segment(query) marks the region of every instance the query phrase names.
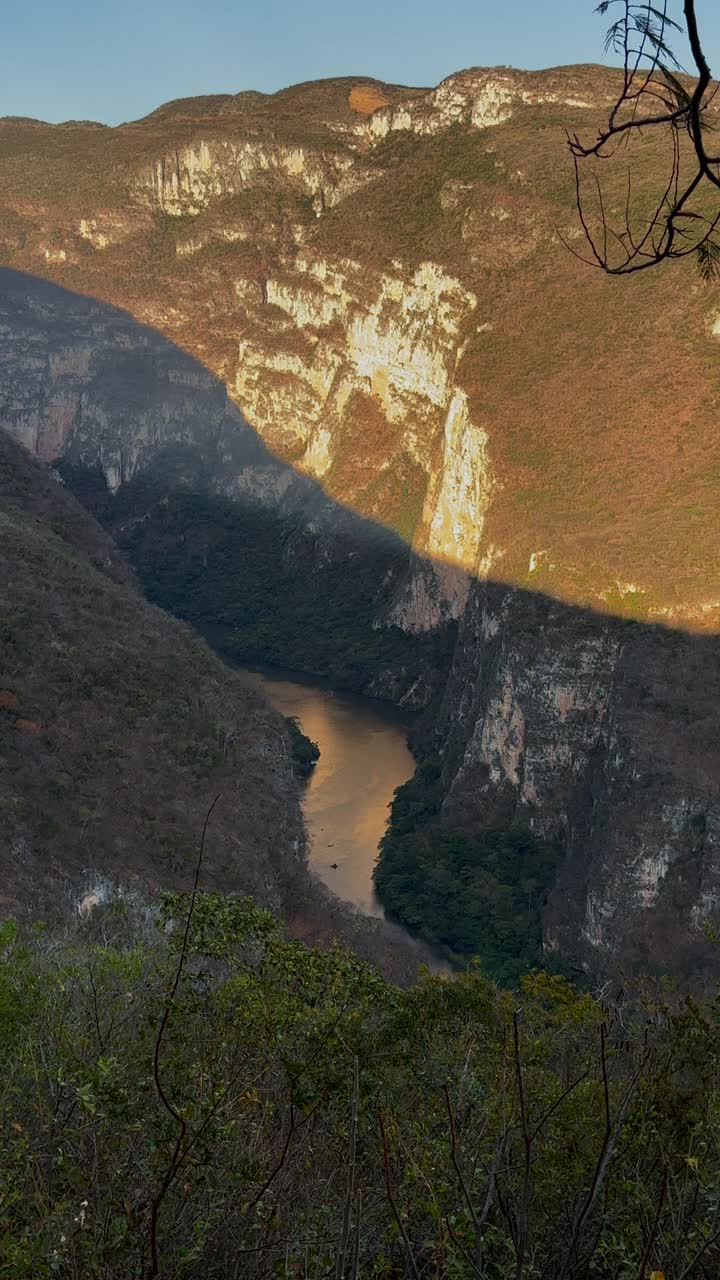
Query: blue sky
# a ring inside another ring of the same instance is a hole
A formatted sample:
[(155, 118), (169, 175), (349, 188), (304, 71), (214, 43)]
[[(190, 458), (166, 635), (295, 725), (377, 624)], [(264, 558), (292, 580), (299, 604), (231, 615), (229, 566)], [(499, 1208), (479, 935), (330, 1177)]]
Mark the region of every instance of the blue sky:
[[(391, 0), (177, 0), (7, 0), (0, 39), (0, 114), (30, 115), (52, 121), (76, 118), (116, 123), (141, 116), (170, 98), (251, 88), (269, 92), (298, 81), (336, 75), (368, 75), (394, 82), (430, 86), (460, 67), (505, 63), (532, 68), (575, 62), (602, 62), (605, 20), (593, 15), (594, 0)], [(699, 15), (705, 26), (707, 52), (715, 71), (720, 71), (720, 12), (716, 0), (699, 0)], [(681, 0), (671, 0), (675, 13), (682, 10)]]

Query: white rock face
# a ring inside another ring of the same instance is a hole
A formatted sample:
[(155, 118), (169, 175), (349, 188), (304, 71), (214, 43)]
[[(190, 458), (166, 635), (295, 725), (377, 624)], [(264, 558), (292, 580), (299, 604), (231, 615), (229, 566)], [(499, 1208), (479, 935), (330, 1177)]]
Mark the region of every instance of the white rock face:
[[(467, 594), (467, 573), (477, 571), (488, 548), (484, 546), (485, 521), (494, 490), (488, 430), (471, 419), (467, 393), (458, 382), (457, 370), (478, 303), (476, 297), (436, 263), (427, 260), (410, 272), (400, 261), (391, 270), (373, 273), (352, 259), (317, 255), (302, 249), (284, 263), (284, 272), (265, 281), (263, 301), (253, 287), (236, 282), (236, 295), (247, 310), (246, 334), (239, 345), (232, 395), (242, 412), (271, 448), (308, 474), (322, 481), (342, 459), (360, 405), (370, 406), (387, 425), (382, 460), (369, 461), (368, 480), (406, 459), (423, 476), (414, 546), (448, 568), (421, 569), (406, 583), (391, 620), (413, 631), (433, 628), (445, 617), (459, 617)], [(330, 495), (353, 506), (358, 494), (331, 486)]]
[(526, 807), (540, 830), (561, 828), (567, 819), (561, 794), (586, 768), (609, 713), (612, 675), (618, 656), (618, 644), (612, 637), (584, 635), (570, 647), (542, 645), (529, 665), (514, 649), (505, 610), (512, 610), (516, 597), (509, 591), (502, 613), (482, 602), (484, 587), (477, 581), (472, 593), (477, 603), (477, 618), (473, 612), (465, 627), (472, 628), (474, 660), (483, 663), (482, 655), (497, 638), (502, 647), (492, 660), (493, 678), (481, 711), (474, 708), (471, 695), (473, 685), (468, 684), (468, 721), (464, 750), (451, 787), (459, 792), (476, 785), (470, 782), (480, 768), (489, 788), (508, 787), (516, 794), (516, 802)]
[(348, 329), (349, 352), (358, 376), (369, 379), (372, 391), (384, 402), (391, 421), (406, 394), (418, 396), (439, 407), (448, 403), (451, 357), (455, 355), (461, 323), (477, 305), (475, 297), (432, 262), (422, 264), (407, 282), (398, 277), (382, 276), (378, 296), (365, 311), (355, 315)]
[(489, 80), (484, 89), (472, 102), (470, 119), (473, 126), (480, 128), (488, 128), (502, 123), (511, 117), (512, 113), (513, 93), (511, 86), (505, 81), (499, 80)]
[(249, 141), (236, 142), (226, 139), (199, 140), (157, 160), (136, 182), (136, 192), (154, 206), (173, 216), (196, 215), (215, 200), (250, 189), (272, 176), (288, 179), (304, 194), (320, 198), (324, 207), (330, 207), (363, 179), (350, 156), (335, 152), (321, 155), (304, 147)]
[(476, 567), (482, 546), (485, 519), (494, 486), (488, 456), (488, 435), (484, 429), (470, 421), (466, 393), (460, 389), (454, 393), (446, 418), (441, 469), (433, 475), (426, 499), (424, 517), (429, 527), (425, 548), (433, 557), (441, 557), (472, 572)]
[(526, 742), (526, 725), (524, 713), (515, 695), (512, 676), (507, 673), (501, 697), (489, 703), (487, 716), (478, 725), (481, 755), (488, 767), (490, 780), (495, 783), (508, 782), (513, 786), (520, 785)]
[(395, 625), (412, 634), (420, 634), (437, 628), (449, 621), (456, 621), (461, 618), (466, 603), (471, 582), (470, 576), (462, 569), (439, 560), (422, 559), (414, 563), (405, 583), (394, 604), (383, 621)]
[(378, 109), (365, 123), (356, 125), (356, 132), (374, 142), (384, 139), (391, 132), (409, 130), (425, 135), (437, 134), (458, 123), (468, 124), (479, 129), (492, 128), (510, 119), (517, 107), (558, 103), (571, 108), (585, 108), (601, 105), (579, 96), (572, 90), (570, 80), (565, 88), (552, 93), (535, 82), (533, 76), (508, 68), (467, 70), (450, 76), (428, 94), (419, 95), (390, 107)]
[[(248, 309), (249, 335), (240, 343), (233, 394), (243, 413), (269, 444), (311, 476), (323, 480), (341, 455), (346, 434), (354, 431), (355, 396), (378, 411), (391, 429), (393, 444), (385, 440), (383, 466), (391, 469), (402, 455), (423, 473), (426, 492), (413, 545), (447, 563), (450, 571), (423, 572), (406, 585), (393, 620), (413, 631), (436, 626), (443, 616), (459, 616), (467, 593), (467, 573), (476, 569), (482, 552), (485, 520), (494, 488), (486, 429), (471, 421), (467, 393), (457, 382), (457, 367), (477, 303), (476, 297), (439, 266), (428, 260), (409, 273), (401, 262), (393, 270), (373, 274), (352, 259), (321, 257), (301, 249), (280, 276), (267, 280), (262, 304), (250, 290), (236, 289)], [(352, 503), (357, 495), (330, 489), (333, 496)]]

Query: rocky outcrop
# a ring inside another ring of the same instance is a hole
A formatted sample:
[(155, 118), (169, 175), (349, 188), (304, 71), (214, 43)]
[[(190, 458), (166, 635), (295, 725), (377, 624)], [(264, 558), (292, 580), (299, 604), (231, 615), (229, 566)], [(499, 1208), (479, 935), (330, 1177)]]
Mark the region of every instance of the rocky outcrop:
[[(261, 304), (247, 313), (255, 331), (239, 345), (239, 368), (232, 393), (260, 434), (300, 469), (321, 480), (342, 466), (347, 430), (369, 410), (388, 426), (378, 438), (374, 457), (367, 441), (365, 464), (386, 473), (406, 459), (413, 469), (415, 514), (410, 536), (415, 551), (441, 558), (471, 573), (475, 569), (483, 541), (483, 527), (493, 483), (485, 430), (471, 420), (467, 395), (456, 381), (457, 364), (477, 303), (475, 296), (432, 262), (421, 263), (408, 281), (400, 268), (373, 278), (353, 260), (335, 261), (300, 251), (289, 275), (267, 280), (264, 300), (282, 313), (275, 349), (269, 351)], [(389, 518), (380, 503), (354, 501), (355, 510), (379, 519)], [(434, 626), (438, 618), (429, 601), (425, 622), (416, 612), (414, 625)], [(446, 603), (454, 609), (454, 591)]]
[(437, 732), (445, 771), (447, 821), (470, 830), (521, 820), (546, 839), (555, 840), (562, 852), (561, 869), (547, 915), (545, 945), (595, 973), (639, 962), (694, 973), (715, 963), (703, 931), (720, 909), (720, 754), (714, 725), (720, 700), (720, 641), (568, 608), (542, 596), (477, 582), (471, 590)]
[(172, 216), (196, 216), (217, 200), (237, 195), (253, 187), (271, 187), (274, 180), (315, 200), (318, 212), (337, 203), (363, 180), (355, 171), (352, 158), (341, 153), (324, 152), (319, 156), (314, 149), (301, 146), (270, 145), (265, 141), (236, 143), (229, 140), (207, 141), (203, 139), (159, 159), (136, 179), (134, 189), (140, 199)]
[(587, 68), (559, 68), (553, 72), (536, 74), (520, 72), (510, 67), (473, 69), (449, 76), (429, 93), (375, 111), (366, 129), (373, 140), (384, 139), (390, 132), (410, 130), (421, 135), (436, 135), (458, 123), (481, 129), (489, 128), (508, 121), (516, 111), (528, 107), (552, 105), (586, 109), (609, 106), (612, 100), (611, 83), (598, 77), (588, 84)]
[(47, 463), (62, 459), (102, 472), (112, 493), (140, 473), (167, 465), (172, 450), (177, 480), (232, 485), (255, 468), (272, 473), (260, 487), (265, 502), (280, 469), (228, 398), (225, 389), (212, 374), (153, 330), (139, 326), (130, 315), (16, 273), (0, 270), (0, 337), (4, 372), (0, 401), (0, 422), (32, 453)]

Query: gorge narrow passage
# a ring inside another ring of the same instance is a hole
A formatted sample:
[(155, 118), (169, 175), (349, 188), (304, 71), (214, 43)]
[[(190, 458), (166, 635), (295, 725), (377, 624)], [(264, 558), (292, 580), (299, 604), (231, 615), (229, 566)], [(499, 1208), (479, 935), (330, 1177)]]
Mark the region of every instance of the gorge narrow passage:
[(247, 670), (243, 674), (248, 683), (262, 690), (281, 715), (296, 717), (304, 734), (319, 744), (321, 755), (304, 790), (303, 805), (309, 840), (309, 864), (337, 896), (352, 903), (367, 914), (382, 915), (384, 910), (374, 894), (372, 876), (379, 841), (384, 832), (394, 790), (414, 773), (414, 761), (406, 742), (407, 722), (390, 707), (365, 698), (337, 693), (329, 689), (299, 682), (280, 673), (263, 673)]

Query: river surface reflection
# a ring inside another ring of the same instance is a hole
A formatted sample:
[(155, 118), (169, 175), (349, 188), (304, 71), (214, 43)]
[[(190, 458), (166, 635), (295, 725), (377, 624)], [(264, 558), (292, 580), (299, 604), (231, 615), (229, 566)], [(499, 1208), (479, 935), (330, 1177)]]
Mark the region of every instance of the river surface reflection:
[(242, 674), (247, 683), (262, 690), (282, 715), (297, 717), (303, 732), (319, 745), (321, 755), (304, 790), (303, 806), (309, 839), (309, 861), (317, 873), (337, 895), (369, 914), (380, 916), (384, 913), (373, 891), (372, 875), (379, 841), (383, 835), (394, 790), (412, 776), (415, 763), (406, 743), (407, 723), (394, 709), (365, 698), (336, 693), (330, 689), (302, 683), (281, 674), (245, 670)]

